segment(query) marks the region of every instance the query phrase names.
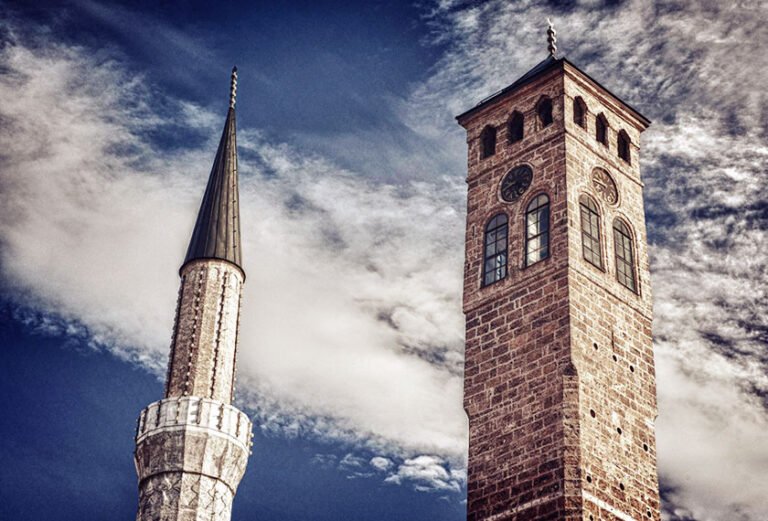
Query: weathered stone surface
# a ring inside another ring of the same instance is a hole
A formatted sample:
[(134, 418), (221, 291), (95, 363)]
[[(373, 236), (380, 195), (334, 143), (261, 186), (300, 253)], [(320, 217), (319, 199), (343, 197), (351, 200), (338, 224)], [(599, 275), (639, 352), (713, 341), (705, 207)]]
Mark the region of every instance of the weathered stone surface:
[(237, 266), (226, 261), (206, 259), (187, 263), (182, 270), (176, 317), (173, 334), (166, 387), (166, 397), (179, 396), (195, 396), (215, 399), (225, 403), (231, 403), (233, 397), (240, 304), (243, 280), (243, 273)]
[(222, 482), (204, 475), (175, 472), (171, 472), (153, 476), (145, 481), (140, 489), (137, 521), (229, 521), (231, 517), (231, 507), (234, 493)]
[(251, 443), (251, 422), (245, 414), (230, 405), (234, 391), (235, 367), (243, 273), (238, 267), (226, 261), (206, 259), (187, 263), (183, 268), (166, 385), (166, 398), (149, 406), (141, 413), (137, 430), (135, 460), (139, 481), (139, 498), (138, 521), (179, 520), (229, 521), (231, 513), (231, 503), (246, 466)]
[[(660, 519), (654, 429), (656, 413), (655, 382), (651, 336), (651, 299), (638, 144), (643, 125), (622, 103), (568, 64), (562, 69), (554, 69), (463, 119), (468, 141), (468, 193), (464, 295), (466, 342), (464, 406), (469, 418), (468, 520)], [(508, 275), (501, 281), (481, 287), (485, 223), (502, 211), (509, 218)], [(525, 209), (531, 200), (543, 192), (550, 200), (550, 257), (526, 267), (524, 261)], [(612, 224), (615, 218), (622, 218), (633, 230), (639, 293), (634, 293), (616, 281)], [(587, 193), (599, 202), (603, 270), (583, 260), (578, 197)], [(509, 203), (500, 198), (499, 186), (506, 173), (523, 163), (533, 168), (533, 182), (517, 202)], [(599, 195), (591, 177), (595, 168), (605, 169), (615, 182), (617, 199), (612, 205)], [(525, 114), (524, 139), (511, 144), (507, 138), (507, 123), (514, 110)], [(487, 124), (497, 127), (496, 154), (482, 159), (480, 136)], [(543, 127), (534, 109), (543, 95), (553, 102), (553, 124)], [(617, 157), (616, 138), (620, 128), (627, 132), (632, 142), (630, 164)], [(573, 102), (578, 95), (587, 103), (586, 130), (573, 122)], [(595, 117), (602, 112), (608, 120), (608, 147), (595, 140)]]
[[(151, 405), (141, 413), (137, 430), (135, 460), (139, 480), (140, 498), (138, 520), (161, 519), (228, 519), (232, 499), (244, 472), (250, 449), (251, 423), (245, 414), (233, 407), (213, 400), (191, 397), (164, 399)], [(201, 489), (208, 495), (200, 499)], [(175, 512), (181, 517), (167, 517)], [(197, 517), (186, 517), (196, 513)]]

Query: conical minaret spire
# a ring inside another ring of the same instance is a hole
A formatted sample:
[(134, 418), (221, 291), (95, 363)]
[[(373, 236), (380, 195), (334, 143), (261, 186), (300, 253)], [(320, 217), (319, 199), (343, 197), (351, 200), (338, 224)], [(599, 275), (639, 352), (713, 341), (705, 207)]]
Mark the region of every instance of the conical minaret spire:
[(233, 68), (227, 117), (185, 259), (180, 270), (181, 281), (167, 373), (165, 398), (150, 405), (142, 411), (137, 427), (135, 460), (139, 481), (139, 505), (136, 521), (229, 521), (234, 494), (245, 470), (251, 445), (251, 423), (246, 414), (231, 405), (234, 393), (236, 360), (242, 287), (245, 279), (241, 256), (238, 192), (235, 109), (237, 70)]
[(232, 69), (229, 107), (223, 131), (189, 246), (187, 252), (184, 265), (196, 259), (219, 259), (231, 262), (242, 269), (242, 259), (240, 237), (239, 199), (236, 140), (236, 121), (235, 110), (237, 83), (237, 67)]

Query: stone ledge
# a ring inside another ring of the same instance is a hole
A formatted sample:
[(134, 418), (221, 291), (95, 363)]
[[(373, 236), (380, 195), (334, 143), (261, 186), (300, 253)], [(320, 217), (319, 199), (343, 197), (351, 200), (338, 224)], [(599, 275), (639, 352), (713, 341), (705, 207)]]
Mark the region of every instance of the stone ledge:
[(138, 420), (136, 436), (137, 445), (148, 437), (158, 433), (182, 429), (207, 431), (230, 439), (245, 450), (249, 452), (252, 442), (252, 423), (246, 414), (233, 406), (214, 400), (192, 396), (194, 397), (177, 397), (167, 398), (151, 404), (142, 411)]

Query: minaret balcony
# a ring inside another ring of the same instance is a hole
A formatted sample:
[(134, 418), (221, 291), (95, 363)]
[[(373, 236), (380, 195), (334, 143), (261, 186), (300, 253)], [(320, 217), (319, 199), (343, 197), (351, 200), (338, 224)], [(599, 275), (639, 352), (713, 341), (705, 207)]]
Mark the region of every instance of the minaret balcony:
[(138, 420), (136, 436), (137, 445), (146, 438), (161, 432), (168, 432), (187, 429), (205, 431), (215, 435), (230, 438), (232, 442), (240, 446), (245, 450), (250, 450), (252, 424), (247, 415), (235, 407), (215, 400), (191, 396), (193, 397), (171, 397), (152, 403), (142, 411)]

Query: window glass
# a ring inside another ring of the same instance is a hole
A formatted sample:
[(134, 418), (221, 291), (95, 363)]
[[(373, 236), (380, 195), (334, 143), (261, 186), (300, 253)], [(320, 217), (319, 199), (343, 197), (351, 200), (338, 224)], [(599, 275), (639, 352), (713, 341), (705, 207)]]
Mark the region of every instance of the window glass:
[(623, 285), (634, 292), (637, 292), (637, 287), (634, 262), (634, 254), (633, 241), (631, 233), (627, 226), (621, 221), (618, 220), (614, 222), (614, 243), (616, 266), (616, 272), (617, 280)]
[(542, 194), (533, 199), (527, 208), (525, 220), (526, 227), (525, 232), (525, 265), (529, 266), (549, 256), (549, 200), (546, 195)]
[(485, 286), (505, 278), (507, 274), (508, 256), (508, 217), (504, 214), (499, 214), (490, 220), (486, 227), (484, 239), (483, 285)]
[(602, 269), (602, 263), (600, 237), (600, 219), (596, 203), (589, 197), (583, 195), (580, 199), (580, 211), (582, 235), (582, 246), (584, 259), (597, 267)]

